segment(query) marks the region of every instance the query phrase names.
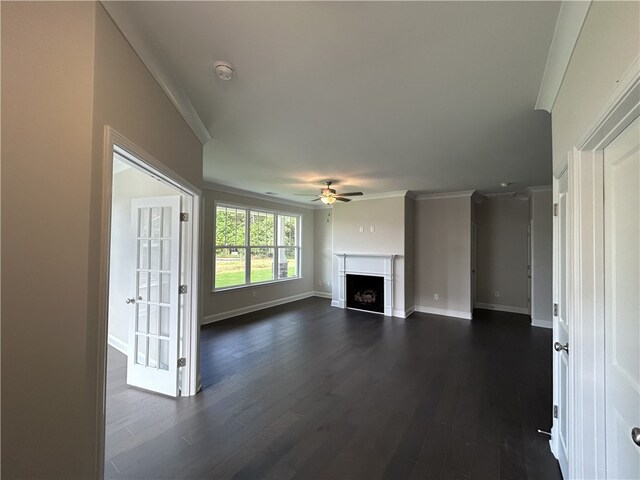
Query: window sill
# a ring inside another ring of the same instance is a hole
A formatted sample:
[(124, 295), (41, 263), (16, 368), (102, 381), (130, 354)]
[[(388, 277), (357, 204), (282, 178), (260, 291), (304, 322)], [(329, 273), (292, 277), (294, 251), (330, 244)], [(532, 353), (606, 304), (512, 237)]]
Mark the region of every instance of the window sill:
[(246, 284), (235, 286), (220, 288), (213, 288), (210, 293), (219, 293), (250, 288), (268, 285), (272, 285), (277, 284), (303, 279), (302, 275), (295, 277), (290, 277), (281, 279), (255, 283)]

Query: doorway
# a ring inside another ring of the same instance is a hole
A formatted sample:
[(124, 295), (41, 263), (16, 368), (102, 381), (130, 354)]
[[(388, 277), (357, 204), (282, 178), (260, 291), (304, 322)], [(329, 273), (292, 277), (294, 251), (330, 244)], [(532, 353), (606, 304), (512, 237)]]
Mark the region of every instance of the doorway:
[(107, 255), (105, 269), (108, 285), (105, 292), (105, 315), (103, 415), (102, 431), (104, 476), (111, 477), (118, 472), (110, 457), (128, 448), (135, 439), (135, 425), (148, 423), (160, 404), (178, 409), (175, 397), (195, 395), (199, 388), (197, 371), (199, 334), (198, 322), (199, 288), (198, 276), (200, 191), (196, 189), (112, 130), (107, 128), (108, 146), (106, 150), (105, 187), (105, 217), (108, 221)]

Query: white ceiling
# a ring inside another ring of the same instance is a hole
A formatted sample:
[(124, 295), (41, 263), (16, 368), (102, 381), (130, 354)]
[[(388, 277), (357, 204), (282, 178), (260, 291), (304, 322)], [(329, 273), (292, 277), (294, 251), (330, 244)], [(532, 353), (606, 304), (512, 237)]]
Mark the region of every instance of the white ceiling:
[[(370, 195), (403, 190), (423, 193), (468, 190), (497, 191), (501, 182), (510, 182), (523, 187), (551, 183), (551, 130), (549, 113), (534, 110), (560, 6), (558, 2), (188, 2), (129, 2), (121, 6), (142, 21), (157, 51), (213, 138), (204, 148), (204, 181), (260, 193), (277, 192), (280, 197), (301, 201), (295, 193), (315, 193), (325, 178), (339, 179), (339, 190), (361, 190)], [(237, 75), (228, 83), (217, 78), (212, 65), (220, 59), (232, 63)]]

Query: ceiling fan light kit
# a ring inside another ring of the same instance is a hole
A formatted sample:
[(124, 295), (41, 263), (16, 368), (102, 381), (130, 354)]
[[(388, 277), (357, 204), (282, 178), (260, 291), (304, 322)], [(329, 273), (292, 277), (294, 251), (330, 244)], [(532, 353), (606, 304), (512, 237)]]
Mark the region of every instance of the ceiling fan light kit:
[(321, 200), (324, 204), (330, 205), (333, 204), (336, 200), (337, 199), (333, 196), (323, 196), (322, 195)]

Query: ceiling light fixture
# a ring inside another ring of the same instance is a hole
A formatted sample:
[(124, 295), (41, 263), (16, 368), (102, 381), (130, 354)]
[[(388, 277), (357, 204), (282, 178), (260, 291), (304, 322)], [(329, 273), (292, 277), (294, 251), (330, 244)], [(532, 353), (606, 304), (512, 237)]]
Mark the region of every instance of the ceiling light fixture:
[(332, 196), (322, 196), (320, 199), (323, 203), (329, 205), (333, 204), (336, 200), (335, 196), (331, 195)]
[(219, 78), (225, 81), (229, 81), (233, 77), (234, 71), (232, 65), (227, 62), (219, 61), (214, 64), (214, 68), (216, 73)]

